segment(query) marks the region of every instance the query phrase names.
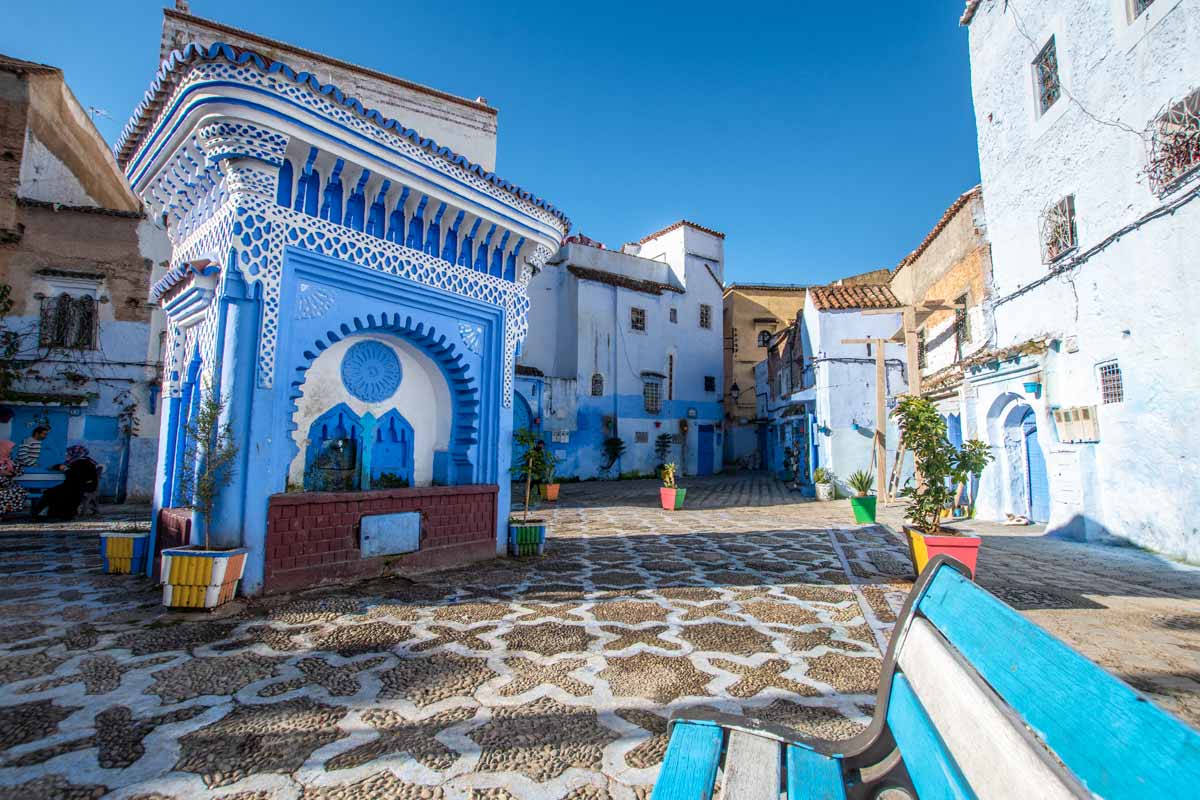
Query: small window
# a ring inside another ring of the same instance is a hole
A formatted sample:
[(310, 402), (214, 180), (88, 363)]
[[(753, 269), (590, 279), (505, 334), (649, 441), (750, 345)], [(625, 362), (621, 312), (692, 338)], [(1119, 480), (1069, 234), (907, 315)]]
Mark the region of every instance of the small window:
[(659, 382), (649, 380), (644, 382), (643, 390), (644, 408), (647, 413), (656, 414), (660, 413), (662, 408), (662, 400), (661, 385)]
[(667, 400), (674, 400), (674, 394), (673, 390), (674, 384), (674, 376), (675, 358), (673, 354), (668, 354), (667, 375), (667, 379), (668, 383), (667, 388)]
[(635, 443), (648, 443), (649, 439), (649, 435), (647, 431), (635, 431)]
[(699, 324), (701, 328), (710, 329), (712, 325), (711, 316), (712, 318), (712, 309), (710, 305), (706, 304), (701, 304), (699, 308)]
[(1097, 368), (1099, 381), (1102, 404), (1122, 403), (1124, 399), (1122, 374), (1118, 362), (1114, 360), (1100, 364)]
[(646, 318), (644, 309), (635, 307), (631, 307), (630, 312), (630, 319), (631, 329), (637, 331), (646, 331)]
[(1052, 35), (1048, 42), (1034, 60), (1033, 65), (1038, 97), (1039, 113), (1044, 113), (1050, 109), (1059, 98), (1061, 93), (1061, 87), (1055, 39)]
[(704, 376), (704, 392), (716, 392), (716, 376)]
[(738, 352), (738, 329), (734, 326), (731, 330), (730, 343), (732, 354), (736, 355)]
[(1169, 105), (1163, 113), (1150, 124), (1151, 139), (1146, 170), (1152, 189), (1156, 195), (1163, 196), (1178, 188), (1200, 169), (1200, 88), (1183, 100)]
[(917, 360), (919, 369), (925, 369), (927, 365), (927, 356), (926, 333), (923, 329), (917, 332)]
[(1154, 0), (1128, 0), (1130, 19), (1135, 20), (1153, 4)]
[(677, 323), (677, 309), (673, 307), (669, 309), (669, 323)]
[(1074, 195), (1069, 195), (1045, 209), (1042, 213), (1040, 223), (1040, 231), (1043, 263), (1052, 264), (1076, 249), (1078, 245)]
[(602, 396), (604, 392), (604, 381), (603, 376), (599, 373), (594, 373), (591, 379), (591, 395), (597, 397)]
[(766, 348), (769, 345), (771, 337), (771, 331), (764, 330), (759, 332), (758, 337), (758, 346)]
[(74, 349), (94, 349), (96, 332), (96, 301), (91, 295), (77, 296), (63, 292), (56, 296), (43, 299), (40, 311), (40, 342), (43, 347)]

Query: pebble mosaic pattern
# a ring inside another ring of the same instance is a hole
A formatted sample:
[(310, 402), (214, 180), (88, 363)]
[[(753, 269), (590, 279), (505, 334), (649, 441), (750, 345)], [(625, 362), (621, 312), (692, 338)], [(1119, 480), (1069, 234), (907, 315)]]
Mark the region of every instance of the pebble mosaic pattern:
[(665, 750), (670, 712), (693, 707), (764, 716), (816, 736), (851, 736), (869, 720), (880, 663), (880, 649), (910, 584), (891, 568), (905, 559), (898, 543), (880, 528), (839, 525), (815, 504), (781, 504), (673, 512), (591, 502), (551, 509), (553, 537), (542, 560), (495, 562), (408, 579), (394, 578), (258, 601), (238, 601), (213, 614), (172, 613), (160, 608), (158, 590), (143, 578), (101, 575), (95, 533), (39, 530), (0, 535), (0, 556), (8, 557), (0, 611), (0, 798), (185, 798), (209, 795), (243, 798), (478, 800), (634, 799), (646, 797)]

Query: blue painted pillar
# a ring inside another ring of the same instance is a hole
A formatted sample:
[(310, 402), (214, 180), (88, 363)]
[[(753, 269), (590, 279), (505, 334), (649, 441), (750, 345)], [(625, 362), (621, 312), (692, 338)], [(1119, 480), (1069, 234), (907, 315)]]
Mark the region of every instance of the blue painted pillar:
[(475, 238), (482, 221), (477, 217), (470, 231), (464, 238), (457, 263), (458, 266), (472, 268), (472, 256)]
[(416, 250), (421, 250), (424, 243), (424, 214), (425, 208), (428, 202), (429, 197), (423, 195), (412, 218), (409, 222), (408, 237), (404, 243), (406, 247)]
[(483, 241), (478, 248), (474, 265), (475, 271), (487, 273), (488, 269), (488, 259), (492, 240), (498, 226), (494, 223), (490, 228)]
[(209, 531), (211, 543), (216, 546), (234, 547), (243, 545), (242, 525), (246, 507), (246, 485), (254, 479), (249, 435), (250, 423), (250, 404), (253, 394), (257, 353), (258, 305), (235, 269), (227, 272), (226, 297), (222, 299), (223, 313), (216, 386), (226, 404), (219, 421), (221, 427), (228, 425), (238, 451), (231, 466), (231, 482), (220, 494), (215, 502)]

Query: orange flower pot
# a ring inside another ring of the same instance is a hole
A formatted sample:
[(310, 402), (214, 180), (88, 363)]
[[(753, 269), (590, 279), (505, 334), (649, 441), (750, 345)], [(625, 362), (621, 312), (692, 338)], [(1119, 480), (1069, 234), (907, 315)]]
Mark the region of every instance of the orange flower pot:
[(542, 488), (543, 497), (547, 501), (557, 501), (559, 496), (560, 484), (556, 483), (551, 484), (544, 484)]
[(909, 526), (905, 526), (904, 530), (908, 539), (911, 557), (915, 573), (919, 575), (934, 556), (945, 554), (967, 566), (972, 580), (975, 575), (979, 547), (982, 541), (980, 537), (959, 535), (929, 535)]

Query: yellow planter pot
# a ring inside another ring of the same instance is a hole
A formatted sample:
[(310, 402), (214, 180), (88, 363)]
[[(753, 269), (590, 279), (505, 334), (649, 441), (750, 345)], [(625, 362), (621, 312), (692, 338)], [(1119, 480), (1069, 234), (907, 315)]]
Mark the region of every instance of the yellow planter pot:
[(232, 599), (236, 592), (238, 581), (242, 578), (247, 550), (243, 548), (227, 550), (206, 550), (198, 545), (166, 550), (162, 552), (161, 572), (163, 583), (163, 605), (174, 608), (215, 608)]

